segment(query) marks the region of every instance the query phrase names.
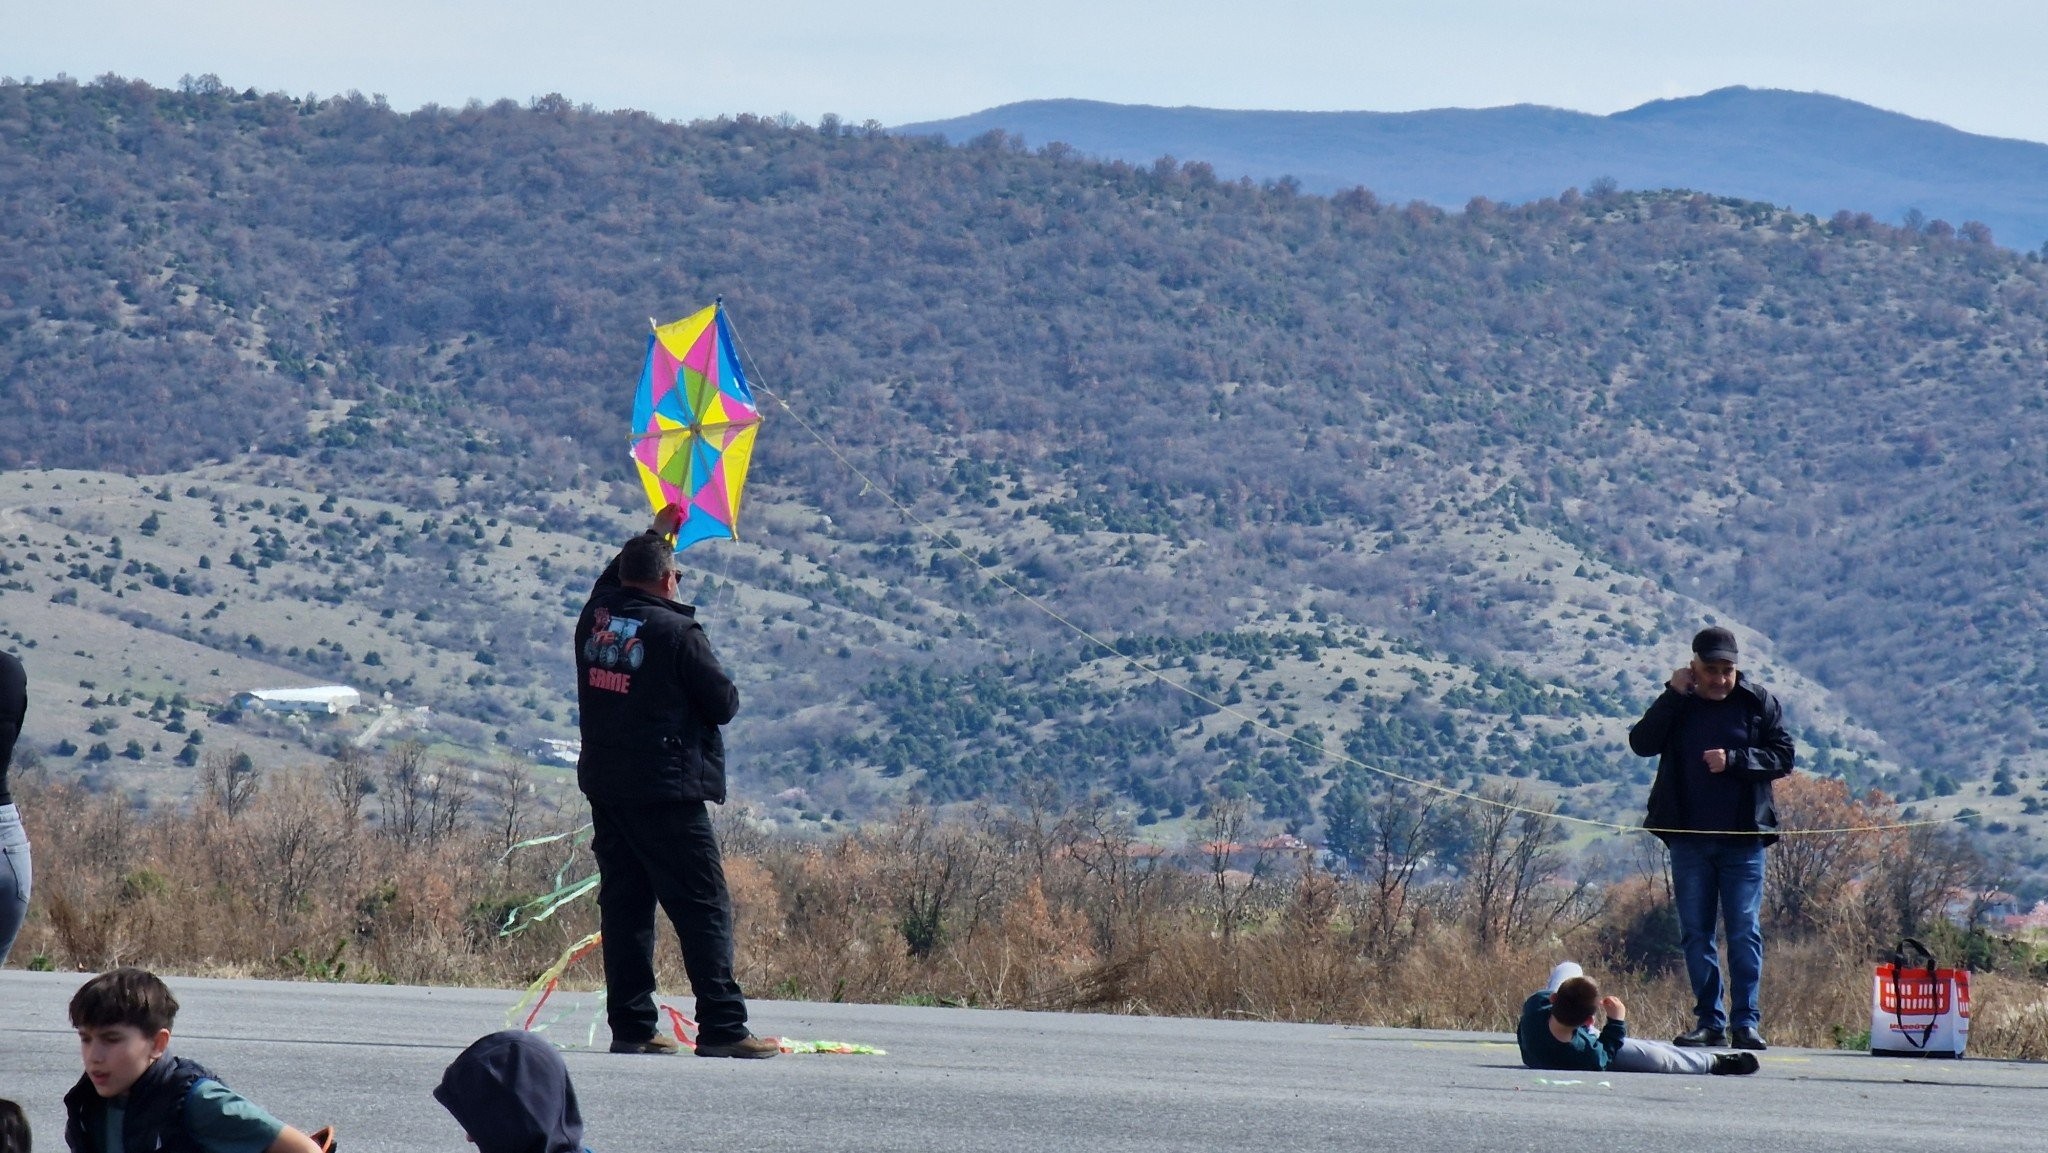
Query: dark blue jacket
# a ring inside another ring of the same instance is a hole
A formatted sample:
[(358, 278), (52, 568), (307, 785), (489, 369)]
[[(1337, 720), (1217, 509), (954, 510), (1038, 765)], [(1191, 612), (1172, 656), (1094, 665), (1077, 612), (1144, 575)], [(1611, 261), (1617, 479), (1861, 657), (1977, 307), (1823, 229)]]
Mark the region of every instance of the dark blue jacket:
[[(1729, 762), (1725, 772), (1731, 783), (1745, 791), (1746, 801), (1741, 810), (1751, 815), (1747, 828), (1729, 831), (1766, 834), (1758, 839), (1765, 845), (1776, 843), (1778, 823), (1771, 782), (1793, 772), (1796, 747), (1784, 727), (1781, 704), (1767, 690), (1739, 674), (1730, 698), (1746, 705), (1747, 737), (1743, 747), (1729, 749)], [(1701, 703), (1698, 697), (1676, 693), (1667, 687), (1629, 732), (1630, 747), (1638, 756), (1660, 756), (1649, 798), (1645, 825), (1664, 841), (1694, 827), (1686, 810), (1682, 764), (1677, 745), (1686, 712)]]
[(518, 1030), (507, 1030), (480, 1037), (450, 1064), (432, 1095), (450, 1112), (482, 1153), (581, 1153), (583, 1129), (580, 1112), (566, 1066), (553, 1046), (533, 1034)]
[[(203, 1153), (185, 1125), (185, 1106), (194, 1086), (203, 1080), (220, 1080), (196, 1062), (168, 1054), (151, 1063), (128, 1091), (123, 1120), (122, 1145), (124, 1153)], [(107, 1107), (87, 1076), (82, 1078), (63, 1098), (67, 1113), (65, 1140), (71, 1153), (102, 1153)]]
[(579, 788), (594, 800), (628, 803), (671, 801), (724, 801), (726, 797), (725, 757), (721, 726), (731, 721), (739, 707), (738, 691), (719, 663), (691, 607), (619, 583), (616, 558), (599, 579), (580, 615), (575, 634), (581, 749), (577, 767)]
[(1525, 1002), (1517, 1025), (1518, 1048), (1525, 1066), (1534, 1069), (1603, 1072), (1619, 1052), (1626, 1037), (1625, 1022), (1609, 1019), (1597, 1035), (1588, 1027), (1578, 1027), (1571, 1042), (1559, 1042), (1550, 1030), (1552, 992), (1545, 990), (1532, 994)]

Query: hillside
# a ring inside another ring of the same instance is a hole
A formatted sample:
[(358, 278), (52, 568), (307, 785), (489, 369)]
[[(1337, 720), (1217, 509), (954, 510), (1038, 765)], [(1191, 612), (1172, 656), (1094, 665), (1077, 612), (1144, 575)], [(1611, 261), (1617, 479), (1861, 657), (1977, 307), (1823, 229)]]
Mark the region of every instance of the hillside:
[(2048, 144), (1984, 137), (1824, 94), (1734, 87), (1600, 116), (1532, 105), (1397, 113), (1249, 111), (1116, 105), (1077, 100), (1030, 101), (891, 130), (905, 135), (938, 134), (960, 142), (994, 130), (1019, 136), (1034, 145), (1062, 142), (1088, 156), (1147, 165), (1162, 155), (1209, 163), (1222, 178), (1295, 179), (1307, 191), (1329, 194), (1362, 184), (1390, 203), (1418, 199), (1452, 210), (1477, 197), (1522, 204), (1609, 179), (1624, 189), (1696, 189), (1784, 206), (1823, 217), (1845, 210), (1889, 221), (1941, 219), (1953, 228), (1980, 221), (2004, 244), (2035, 251), (2048, 241)]
[[(400, 114), (359, 97), (317, 102), (198, 85), (178, 93), (114, 81), (0, 88), (0, 504), (8, 505), (0, 622), (40, 679), (30, 737), (47, 750), (112, 701), (146, 768), (172, 775), (171, 697), (218, 709), (235, 688), (344, 679), (407, 709), (427, 704), (451, 749), (521, 748), (571, 731), (566, 631), (592, 570), (646, 516), (624, 470), (623, 425), (646, 325), (725, 294), (756, 376), (774, 396), (741, 542), (687, 552), (713, 638), (747, 693), (733, 739), (743, 790), (780, 818), (830, 822), (908, 793), (944, 801), (1011, 794), (1030, 778), (1122, 792), (1142, 822), (1182, 820), (1212, 787), (1251, 795), (1271, 821), (1313, 832), (1332, 786), (1364, 775), (1339, 756), (1462, 785), (1509, 776), (1585, 815), (1635, 817), (1645, 769), (1618, 739), (1703, 619), (1733, 623), (1787, 697), (1815, 765), (1950, 810), (1965, 803), (2020, 831), (2048, 775), (2039, 747), (2044, 421), (2037, 376), (2048, 341), (2048, 268), (1980, 240), (1695, 194), (1608, 194), (1444, 211), (1218, 180), (1206, 165), (1103, 166), (993, 138), (964, 150), (864, 129), (727, 120), (680, 126), (560, 100)], [(326, 751), (357, 731), (272, 732), (246, 717), (206, 741), (295, 741)], [(149, 642), (110, 672), (108, 621)]]

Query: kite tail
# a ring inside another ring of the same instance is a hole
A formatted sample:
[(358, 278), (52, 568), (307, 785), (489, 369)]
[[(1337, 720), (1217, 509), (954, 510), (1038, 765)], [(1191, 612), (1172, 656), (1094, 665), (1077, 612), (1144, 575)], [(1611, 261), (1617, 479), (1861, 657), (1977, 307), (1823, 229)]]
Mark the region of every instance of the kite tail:
[(514, 908), (508, 916), (499, 936), (508, 936), (534, 924), (546, 921), (564, 906), (598, 887), (601, 879), (599, 875), (594, 874), (589, 877), (564, 885), (549, 893)]
[(694, 1051), (696, 1047), (695, 1036), (698, 1027), (695, 1022), (686, 1017), (673, 1007), (660, 1003), (659, 1008), (667, 1015), (675, 1038), (680, 1045), (687, 1049)]
[(804, 1041), (785, 1037), (778, 1039), (781, 1052), (795, 1054), (886, 1055), (886, 1050), (870, 1045), (826, 1040)]
[(568, 967), (602, 944), (602, 932), (593, 932), (575, 943), (531, 984), (522, 998), (507, 1014), (507, 1023), (518, 1017), (521, 1011), (531, 1007), (520, 1027), (530, 1031), (547, 1000), (556, 989), (563, 974)]

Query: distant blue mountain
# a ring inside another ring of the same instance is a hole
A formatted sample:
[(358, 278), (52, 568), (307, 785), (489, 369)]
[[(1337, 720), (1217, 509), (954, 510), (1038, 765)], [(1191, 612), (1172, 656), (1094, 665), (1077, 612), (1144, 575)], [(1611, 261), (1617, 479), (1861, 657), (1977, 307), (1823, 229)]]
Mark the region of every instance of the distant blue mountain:
[(2048, 145), (1981, 136), (1824, 94), (1730, 87), (1689, 98), (1660, 100), (1606, 117), (1533, 105), (1398, 113), (1247, 111), (1119, 105), (1079, 100), (1049, 100), (1011, 104), (949, 120), (899, 126), (895, 134), (941, 134), (958, 143), (999, 128), (1035, 146), (1061, 141), (1087, 155), (1146, 164), (1164, 155), (1210, 163), (1220, 177), (1296, 178), (1306, 190), (1325, 193), (1362, 185), (1386, 201), (1421, 200), (1455, 209), (1477, 196), (1510, 203), (1539, 199), (1607, 177), (1627, 189), (1684, 188), (1784, 205), (1825, 218), (1844, 208), (1898, 224), (1910, 209), (1955, 225), (1981, 220), (2002, 245), (2034, 250), (2048, 240)]

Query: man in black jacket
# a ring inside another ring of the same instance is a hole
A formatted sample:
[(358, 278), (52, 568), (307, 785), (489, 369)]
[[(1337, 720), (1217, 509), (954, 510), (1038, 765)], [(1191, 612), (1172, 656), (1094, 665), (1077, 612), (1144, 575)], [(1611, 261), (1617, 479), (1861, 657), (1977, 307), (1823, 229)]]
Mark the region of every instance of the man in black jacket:
[[(1646, 827), (1666, 842), (1670, 849), (1673, 889), (1688, 974), (1695, 996), (1696, 1028), (1674, 1039), (1680, 1046), (1763, 1050), (1759, 991), (1763, 953), (1760, 919), (1767, 847), (1778, 839), (1772, 782), (1793, 772), (1795, 751), (1778, 702), (1766, 689), (1739, 674), (1736, 637), (1726, 628), (1710, 627), (1694, 636), (1692, 662), (1674, 672), (1663, 691), (1629, 733), (1635, 754), (1660, 758), (1649, 799)], [(1716, 920), (1723, 924), (1728, 944), (1728, 1006), (1723, 1010), (1721, 968), (1715, 941)]]
[(594, 827), (593, 851), (601, 874), (599, 901), (613, 1053), (669, 1053), (678, 1046), (659, 1035), (653, 950), (657, 901), (675, 928), (696, 1002), (698, 1056), (765, 1058), (779, 1051), (775, 1041), (750, 1035), (743, 993), (733, 975), (732, 915), (722, 864), (706, 803), (726, 800), (724, 752), (720, 728), (737, 714), (737, 689), (720, 665), (691, 607), (674, 601), (678, 577), (671, 539), (681, 514), (673, 507), (658, 514), (653, 530), (629, 540), (598, 580), (580, 616), (575, 635), (581, 738), (577, 783), (590, 802)]

